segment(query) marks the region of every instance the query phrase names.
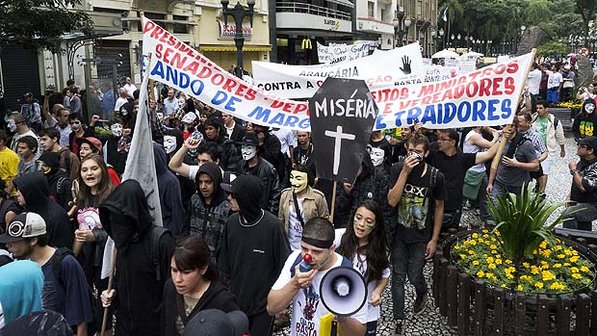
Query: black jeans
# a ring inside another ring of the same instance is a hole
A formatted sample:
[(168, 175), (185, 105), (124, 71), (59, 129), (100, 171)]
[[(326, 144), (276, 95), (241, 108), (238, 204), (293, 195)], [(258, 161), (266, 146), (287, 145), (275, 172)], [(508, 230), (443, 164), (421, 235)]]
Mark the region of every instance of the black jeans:
[(415, 288), (418, 299), (427, 293), (427, 287), (423, 273), (423, 269), (426, 262), (425, 258), (426, 244), (422, 242), (418, 243), (412, 243), (408, 244), (403, 242), (398, 236), (395, 237), (392, 252), (392, 258), (393, 268), (391, 288), (392, 292), (393, 308), (394, 320), (404, 320), (404, 295), (405, 291), (404, 287), (407, 275), (410, 282)]

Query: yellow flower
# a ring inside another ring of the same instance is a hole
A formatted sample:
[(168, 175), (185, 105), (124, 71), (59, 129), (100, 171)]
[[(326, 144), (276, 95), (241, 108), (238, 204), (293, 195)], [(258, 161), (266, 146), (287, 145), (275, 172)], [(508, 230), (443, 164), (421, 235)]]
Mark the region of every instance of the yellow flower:
[(540, 289), (542, 289), (544, 286), (545, 285), (541, 282), (537, 282), (533, 285), (536, 287)]
[(533, 265), (532, 267), (531, 265), (531, 273), (534, 274), (539, 274), (539, 268)]
[(564, 290), (565, 289), (565, 285), (556, 281), (557, 282), (553, 282), (550, 286), (550, 289), (558, 291)]
[(566, 262), (562, 265), (565, 267), (571, 266), (570, 265), (570, 263)]
[(483, 238), (479, 238), (478, 241), (478, 243), (484, 243), (484, 239)]
[(549, 264), (545, 261), (541, 261), (541, 267), (544, 269), (549, 269)]
[(543, 281), (547, 281), (554, 280), (556, 278), (554, 274), (552, 272), (548, 271), (543, 271), (542, 274), (542, 279)]
[(502, 260), (498, 258), (495, 260), (495, 262), (497, 265), (501, 265), (502, 264)]
[(516, 291), (523, 291), (523, 286), (519, 284), (516, 289), (518, 290)]
[(477, 277), (482, 278), (484, 277), (485, 273), (481, 270), (476, 273)]
[(489, 269), (495, 269), (496, 268), (496, 264), (490, 263), (488, 266)]
[(471, 263), (476, 266), (479, 265), (479, 261), (477, 260), (475, 260)]
[(555, 263), (553, 266), (553, 268), (561, 268), (562, 266), (563, 265), (559, 263)]
[(494, 250), (498, 248), (497, 247), (495, 244), (491, 244), (490, 247), (490, 249)]
[(466, 252), (470, 255), (476, 255), (476, 254), (473, 250), (469, 250)]
[(554, 247), (555, 251), (559, 251), (562, 250), (563, 247), (561, 245), (557, 245)]
[(589, 271), (589, 268), (586, 266), (581, 266), (580, 269), (580, 271), (585, 273)]
[(581, 279), (582, 277), (582, 275), (578, 273), (573, 273), (572, 276), (574, 279)]
[(467, 257), (467, 255), (465, 254), (461, 254), (459, 255), (461, 259), (466, 259)]
[(497, 254), (498, 253), (497, 250), (491, 250), (492, 255), (493, 254)]
[(523, 262), (523, 267), (528, 268), (530, 267), (530, 264), (527, 262)]
[(540, 248), (542, 249), (546, 249), (547, 247), (547, 243), (546, 241), (542, 241), (539, 245)]
[(575, 263), (579, 260), (579, 256), (577, 255), (570, 257), (570, 259), (569, 259), (571, 263)]
[(571, 272), (573, 273), (577, 273), (579, 272), (579, 268), (575, 267), (571, 267)]
[(488, 257), (486, 261), (488, 262), (486, 263), (493, 263), (494, 262), (494, 258), (490, 256), (491, 257)]
[(547, 249), (546, 250), (542, 250), (544, 251), (540, 254), (544, 257), (547, 258), (549, 258), (551, 254), (551, 250)]
[[(501, 288), (505, 288), (508, 287), (504, 284), (501, 284), (500, 286)], [(519, 284), (519, 286), (520, 286), (520, 285)]]
[(482, 232), (486, 234), (489, 233), (489, 230), (485, 229), (483, 229)]
[(478, 243), (474, 240), (471, 240), (470, 243), (470, 245), (474, 246)]
[(566, 255), (564, 254), (558, 254), (556, 257), (559, 259), (564, 259)]

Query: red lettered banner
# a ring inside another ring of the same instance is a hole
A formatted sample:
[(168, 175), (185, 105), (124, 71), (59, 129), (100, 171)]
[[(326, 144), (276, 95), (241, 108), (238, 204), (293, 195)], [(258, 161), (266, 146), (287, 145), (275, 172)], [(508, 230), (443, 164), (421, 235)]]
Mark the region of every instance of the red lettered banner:
[[(473, 126), (492, 126), (510, 123), (515, 113), (519, 96), (525, 82), (532, 55), (528, 54), (513, 59), (439, 82), (417, 84), (397, 87), (393, 85), (371, 91), (380, 112), (376, 119), (375, 129), (402, 127), (418, 122), (431, 129)], [(143, 44), (144, 66), (149, 66), (149, 78), (156, 80), (196, 98), (214, 108), (251, 122), (273, 127), (310, 131), (308, 103), (277, 97), (234, 76), (147, 18), (143, 18), (144, 37)], [(337, 116), (354, 116), (357, 110), (348, 103), (329, 112)]]

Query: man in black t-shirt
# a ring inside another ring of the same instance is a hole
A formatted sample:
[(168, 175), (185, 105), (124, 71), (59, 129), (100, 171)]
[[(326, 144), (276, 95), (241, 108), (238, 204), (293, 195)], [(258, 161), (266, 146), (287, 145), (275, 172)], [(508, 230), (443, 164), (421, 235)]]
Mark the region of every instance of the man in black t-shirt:
[(573, 178), (570, 195), (570, 200), (582, 203), (588, 203), (597, 208), (597, 137), (587, 137), (580, 140), (577, 151), (577, 155), (581, 158), (579, 162), (570, 161), (568, 165)]
[(444, 205), (444, 214), (442, 227), (442, 231), (446, 231), (450, 228), (458, 228), (462, 212), (463, 194), (463, 187), (466, 173), (468, 169), (477, 164), (485, 162), (493, 158), (498, 148), (498, 143), (494, 144), (489, 150), (477, 153), (462, 153), (458, 147), (459, 141), (459, 134), (453, 129), (438, 130), (438, 136), (437, 140), (438, 150), (431, 150), (427, 157), (426, 162), (443, 173), (446, 183), (446, 189), (449, 196)]
[(429, 259), (434, 256), (439, 238), (443, 215), (444, 201), (447, 197), (444, 176), (441, 172), (422, 161), (429, 153), (429, 143), (426, 137), (415, 133), (408, 141), (408, 155), (404, 161), (394, 164), (390, 171), (391, 188), (388, 194), (388, 201), (389, 205), (396, 208), (398, 218), (392, 239), (392, 260), (393, 264), (392, 287), (393, 312), (396, 323), (396, 334), (401, 334), (404, 317), (404, 284), (407, 276), (415, 288), (417, 296), (414, 305), (414, 313), (419, 314), (424, 310), (427, 299), (427, 286), (424, 279), (423, 270), (425, 259)]

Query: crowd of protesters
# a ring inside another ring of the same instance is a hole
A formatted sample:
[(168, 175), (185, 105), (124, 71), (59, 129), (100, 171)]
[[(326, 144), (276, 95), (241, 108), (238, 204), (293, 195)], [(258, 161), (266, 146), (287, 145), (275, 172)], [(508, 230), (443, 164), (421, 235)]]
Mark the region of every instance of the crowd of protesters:
[[(93, 107), (83, 103), (73, 82), (61, 94), (48, 89), (40, 105), (31, 94), (24, 95), (29, 107), (6, 115), (0, 137), (0, 252), (0, 328), (41, 309), (61, 314), (75, 335), (94, 335), (103, 327), (117, 335), (196, 335), (214, 321), (221, 323), (222, 335), (270, 335), (287, 317), (292, 335), (318, 335), (321, 318), (329, 312), (320, 301), (319, 285), (325, 273), (335, 267), (350, 265), (363, 275), (368, 287), (367, 303), (353, 316), (337, 318), (344, 335), (375, 335), (383, 289), (390, 282), (396, 333), (401, 335), (405, 315), (405, 279), (415, 286), (414, 314), (425, 313), (428, 289), (423, 273), (424, 264), (434, 256), (441, 235), (459, 227), (465, 202), (479, 208), (480, 226), (494, 225), (486, 203), (506, 192), (520, 193), (524, 184), (536, 178), (537, 193), (543, 193), (554, 161), (565, 155), (562, 123), (549, 112), (550, 102), (543, 100), (530, 82), (525, 98), (528, 103), (518, 112), (512, 124), (498, 128), (481, 128), (429, 130), (419, 125), (399, 129), (373, 132), (355, 181), (336, 184), (335, 202), (331, 200), (335, 183), (318, 178), (310, 132), (295, 132), (249, 123), (214, 109), (171, 88), (159, 85), (149, 88), (153, 146), (163, 227), (155, 226), (146, 197), (138, 180), (120, 181), (126, 166), (139, 108), (139, 91), (128, 78), (118, 90), (117, 100), (109, 89), (99, 96)], [(597, 206), (597, 138), (593, 136), (594, 94), (589, 91), (575, 127), (579, 160), (568, 164), (572, 175), (571, 201)], [(104, 257), (109, 237), (114, 242), (116, 272), (111, 286), (102, 269), (106, 267)], [(489, 167), (502, 141), (506, 143), (497, 169)], [(298, 267), (306, 254), (311, 255), (309, 271)], [(107, 306), (110, 318), (101, 319)]]

